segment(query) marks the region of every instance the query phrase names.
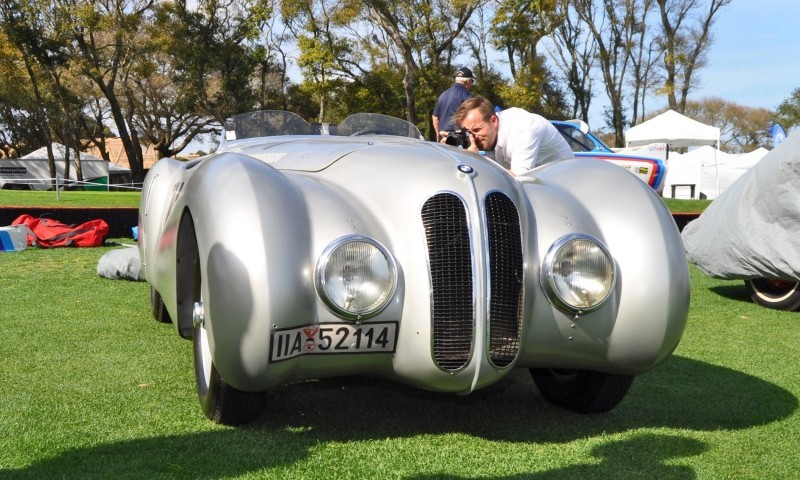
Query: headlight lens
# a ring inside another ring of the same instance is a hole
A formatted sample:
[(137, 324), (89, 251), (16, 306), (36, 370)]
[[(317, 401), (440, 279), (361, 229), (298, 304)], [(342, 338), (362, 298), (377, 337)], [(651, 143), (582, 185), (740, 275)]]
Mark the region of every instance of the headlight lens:
[(548, 251), (543, 264), (542, 281), (544, 289), (550, 301), (557, 307), (571, 313), (594, 310), (605, 302), (614, 288), (615, 280), (615, 269), (613, 260), (605, 246), (597, 239), (588, 235), (574, 234), (560, 238)]
[(397, 277), (394, 260), (382, 246), (368, 237), (354, 235), (340, 238), (325, 249), (317, 265), (316, 288), (324, 303), (340, 316), (353, 320), (367, 318), (376, 315), (389, 303), (394, 291)]

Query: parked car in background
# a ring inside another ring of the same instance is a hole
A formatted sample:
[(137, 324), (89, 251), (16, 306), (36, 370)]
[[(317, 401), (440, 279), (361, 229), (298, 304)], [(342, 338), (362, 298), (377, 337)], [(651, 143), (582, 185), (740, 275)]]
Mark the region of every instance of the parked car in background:
[(577, 157), (594, 159), (607, 161), (623, 168), (635, 175), (660, 194), (663, 190), (666, 173), (666, 163), (660, 158), (622, 153), (616, 153), (600, 139), (591, 133), (587, 124), (579, 120), (570, 120), (568, 121), (552, 121), (553, 125), (557, 128), (570, 146)]
[(432, 391), (466, 394), (500, 381), (515, 368), (527, 368), (545, 399), (561, 407), (585, 413), (606, 412), (622, 401), (635, 377), (667, 359), (682, 337), (689, 306), (688, 265), (677, 228), (665, 205), (645, 184), (613, 165), (584, 158), (552, 162), (516, 178), (487, 158), (450, 146), (421, 140), (417, 128), (401, 120), (376, 114), (355, 114), (336, 126), (314, 127), (288, 112), (255, 112), (230, 119), (217, 153), (187, 162), (163, 158), (147, 173), (140, 206), (139, 249), (149, 284), (154, 317), (173, 322), (180, 336), (193, 340), (197, 390), (203, 412), (216, 423), (243, 424), (260, 416), (268, 403), (266, 392), (273, 387), (302, 380), (351, 375), (376, 375)]
[(780, 310), (795, 311), (800, 309), (800, 245), (796, 239), (800, 228), (800, 190), (797, 183), (800, 178), (800, 136), (793, 134), (767, 154), (719, 195), (697, 219), (688, 223), (682, 234), (689, 260), (711, 277), (729, 280), (742, 279), (753, 301), (763, 306)]

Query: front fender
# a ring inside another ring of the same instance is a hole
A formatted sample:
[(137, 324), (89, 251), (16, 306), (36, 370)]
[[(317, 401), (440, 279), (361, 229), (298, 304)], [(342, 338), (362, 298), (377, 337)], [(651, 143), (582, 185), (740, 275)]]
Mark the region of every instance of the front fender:
[[(187, 186), (187, 207), (192, 216), (196, 230), (203, 286), (202, 291), (205, 314), (205, 325), (214, 362), (221, 375), (233, 385), (245, 389), (259, 389), (261, 385), (253, 385), (250, 379), (262, 378), (268, 355), (267, 340), (278, 319), (312, 319), (316, 317), (316, 304), (311, 274), (311, 235), (308, 211), (303, 195), (283, 173), (253, 158), (233, 153), (224, 153), (199, 165)], [(239, 379), (248, 379), (248, 385), (240, 385)]]
[[(519, 365), (532, 367), (577, 368), (623, 374), (635, 374), (649, 370), (667, 358), (677, 346), (685, 326), (689, 305), (689, 283), (688, 264), (677, 227), (662, 200), (646, 185), (631, 174), (611, 164), (583, 159), (575, 159), (552, 163), (535, 170), (529, 176), (519, 178), (530, 202), (535, 208), (539, 251), (542, 258), (554, 242), (568, 233), (580, 232), (595, 236), (608, 247), (617, 267), (617, 283), (610, 299), (598, 310), (585, 314), (567, 314), (555, 308), (543, 296), (535, 302), (530, 316), (532, 321), (525, 340), (525, 353)], [(541, 285), (527, 285), (529, 289), (541, 290)]]

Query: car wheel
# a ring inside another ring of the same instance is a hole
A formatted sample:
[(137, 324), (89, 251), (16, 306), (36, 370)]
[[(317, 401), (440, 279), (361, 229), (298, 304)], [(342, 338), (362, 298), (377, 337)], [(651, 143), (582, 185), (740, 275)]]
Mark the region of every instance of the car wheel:
[(203, 281), (195, 233), (190, 215), (185, 215), (184, 220), (187, 227), (186, 238), (192, 240), (185, 254), (195, 266), (193, 277), (185, 284), (191, 288), (192, 306), (193, 344), (196, 384), (198, 396), (202, 411), (209, 419), (217, 423), (228, 425), (239, 425), (248, 423), (260, 416), (265, 407), (266, 392), (243, 392), (229, 385), (219, 373), (214, 365), (208, 339), (208, 333), (205, 327), (205, 318), (203, 306)]
[(196, 327), (194, 334), (194, 357), (197, 391), (202, 410), (206, 417), (215, 422), (226, 425), (241, 425), (251, 422), (262, 414), (265, 407), (266, 396), (265, 392), (246, 392), (238, 390), (228, 384), (219, 374), (214, 365), (209, 347), (206, 329), (202, 327)]
[(161, 323), (172, 323), (172, 320), (168, 312), (160, 295), (157, 290), (151, 286), (150, 291), (151, 306), (153, 318), (157, 321)]
[(762, 278), (758, 279), (745, 280), (745, 285), (753, 301), (757, 304), (769, 308), (787, 311), (797, 311), (800, 307), (800, 282), (777, 279), (766, 279)]
[(610, 411), (620, 403), (627, 393), (634, 379), (633, 375), (617, 375), (581, 370), (529, 369), (534, 381), (545, 399), (558, 406), (580, 413), (601, 413)]

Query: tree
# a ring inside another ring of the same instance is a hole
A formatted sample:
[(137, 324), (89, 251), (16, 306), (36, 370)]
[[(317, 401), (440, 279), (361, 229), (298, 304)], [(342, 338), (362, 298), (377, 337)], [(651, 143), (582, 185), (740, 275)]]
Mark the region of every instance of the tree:
[(538, 55), (537, 46), (541, 39), (553, 32), (564, 19), (564, 14), (556, 0), (500, 0), (498, 4), (495, 14), (491, 22), (491, 31), (494, 46), (504, 52), (510, 68), (512, 78), (517, 79), (520, 72), (524, 71), (527, 67), (537, 62)]
[(171, 157), (183, 151), (197, 136), (211, 133), (219, 129), (214, 127), (218, 125), (213, 117), (197, 114), (192, 103), (185, 98), (185, 90), (172, 81), (175, 77), (171, 75), (169, 58), (157, 63), (150, 63), (164, 55), (155, 55), (148, 60), (139, 58), (136, 73), (129, 78), (128, 97), (129, 107), (133, 113), (130, 123), (147, 143), (157, 152), (159, 158)]
[(143, 25), (144, 17), (150, 13), (155, 0), (55, 0), (62, 16), (61, 30), (71, 35), (71, 57), (77, 64), (82, 74), (93, 81), (105, 97), (112, 118), (128, 159), (134, 181), (142, 181), (144, 177), (142, 150), (138, 135), (132, 123), (133, 112), (130, 103), (130, 91), (126, 83), (138, 51), (136, 39)]
[(655, 82), (654, 77), (654, 70), (656, 59), (661, 53), (658, 43), (658, 39), (651, 34), (648, 25), (648, 19), (653, 7), (653, 0), (632, 0), (630, 22), (625, 31), (626, 40), (628, 47), (631, 66), (629, 81), (631, 92), (631, 115), (630, 126), (636, 125), (639, 118), (643, 118), (645, 114), (645, 101), (647, 93)]
[(686, 101), (686, 115), (703, 123), (720, 128), (720, 148), (726, 152), (735, 153), (746, 153), (757, 149), (761, 147), (768, 148), (772, 147), (769, 129), (775, 114), (768, 109), (747, 107), (716, 97), (705, 97), (699, 101)]
[(38, 145), (42, 143), (40, 130), (33, 121), (33, 116), (29, 114), (33, 109), (36, 103), (31, 87), (31, 82), (25, 69), (21, 52), (11, 43), (5, 31), (0, 33), (0, 146), (3, 150), (2, 155), (7, 157), (11, 147), (19, 154), (24, 154), (35, 149)]
[(385, 33), (399, 53), (404, 73), (403, 84), (406, 101), (406, 119), (412, 123), (417, 124), (415, 88), (422, 66), (427, 65), (440, 72), (443, 55), (453, 46), (479, 2), (466, 0), (410, 0), (402, 2), (391, 2), (387, 0), (365, 0), (364, 4), (368, 9), (369, 15)]
[(253, 54), (256, 62), (256, 69), (253, 83), (255, 87), (258, 107), (260, 109), (269, 109), (292, 110), (288, 93), (292, 85), (288, 73), (290, 64), (289, 60), (292, 37), (291, 32), (279, 13), (280, 9), (278, 4), (286, 3), (281, 0), (266, 0), (271, 15), (267, 18), (261, 33), (262, 38), (260, 43), (254, 46)]
[[(81, 136), (102, 147), (109, 132), (105, 125), (114, 125), (126, 151), (136, 181), (144, 176), (140, 143), (152, 144), (162, 157), (176, 155), (193, 139), (233, 115), (256, 109), (290, 109), (318, 121), (335, 122), (356, 111), (372, 111), (404, 117), (430, 133), (429, 116), (417, 113), (432, 110), (439, 93), (450, 83), (457, 63), (471, 66), (480, 79), (474, 91), (503, 106), (520, 106), (553, 118), (588, 116), (595, 80), (601, 78), (609, 101), (608, 124), (620, 145), (624, 128), (639, 121), (658, 72), (665, 87), (660, 91), (673, 97), (680, 112), (704, 62), (715, 16), (731, 0), (402, 0), (340, 0), (0, 0), (0, 20), (6, 41), (0, 44), (5, 76), (0, 79), (0, 139), (40, 146), (58, 138), (78, 151)], [(747, 148), (761, 141), (757, 130), (739, 126), (730, 148)], [(304, 79), (295, 86), (287, 75), (293, 59), (301, 70)], [(539, 51), (546, 36), (553, 40), (550, 63)], [(493, 58), (505, 57), (512, 78), (505, 78)], [(781, 112), (791, 119), (791, 101)], [(564, 80), (557, 79), (553, 65), (560, 70)]]
[(776, 116), (776, 120), (784, 129), (788, 130), (794, 127), (800, 126), (800, 88), (796, 88), (787, 99), (781, 102), (777, 108)]
[[(593, 36), (586, 35), (586, 27), (573, 15), (566, 9), (562, 23), (557, 26), (552, 35), (554, 44), (550, 50), (550, 55), (566, 81), (566, 87), (572, 98), (572, 103), (567, 116), (571, 118), (577, 118), (588, 120), (590, 107), (593, 96), (593, 82), (592, 71), (595, 65), (595, 60), (597, 53), (597, 44)], [(567, 9), (569, 3), (565, 0), (563, 8)]]
[(171, 18), (163, 20), (169, 26), (162, 37), (165, 54), (172, 59), (176, 84), (180, 86), (184, 100), (198, 115), (211, 117), (221, 124), (228, 118), (237, 114), (251, 111), (259, 106), (260, 100), (253, 85), (257, 80), (256, 74), (270, 56), (258, 47), (258, 39), (267, 21), (273, 13), (272, 3), (255, 0), (198, 0), (195, 7), (190, 8), (188, 0), (177, 0), (173, 9), (158, 10)]
[(342, 77), (357, 78), (357, 73), (364, 74), (360, 64), (354, 39), (344, 37), (340, 31), (355, 22), (361, 11), (361, 2), (344, 2), (332, 0), (296, 0), (283, 2), (283, 13), (287, 24), (294, 34), (300, 54), (298, 58), (298, 65), (305, 75), (303, 89), (317, 99), (319, 109), (316, 121), (322, 122), (326, 121), (326, 107), (330, 99), (332, 91), (341, 86)]
[(727, 6), (732, 0), (708, 0), (708, 3), (700, 0), (657, 0), (661, 19), (664, 81), (663, 92), (667, 95), (669, 108), (684, 114), (689, 91), (696, 86), (695, 71), (707, 64), (706, 56), (713, 39), (711, 31), (716, 15), (722, 7)]
[(34, 101), (29, 105), (34, 125), (45, 144), (47, 153), (49, 170), (51, 178), (56, 178), (56, 168), (54, 155), (52, 149), (52, 132), (50, 116), (59, 117), (59, 103), (57, 99), (60, 91), (48, 87), (56, 86), (51, 82), (57, 75), (56, 70), (61, 62), (61, 57), (57, 54), (60, 47), (60, 42), (47, 34), (53, 32), (52, 28), (48, 29), (48, 22), (54, 12), (49, 5), (26, 1), (4, 0), (0, 4), (0, 19), (9, 43), (17, 49), (29, 81)]
[(139, 54), (132, 64), (128, 78), (126, 95), (132, 112), (131, 123), (161, 158), (174, 156), (182, 151), (197, 137), (215, 132), (220, 120), (204, 108), (205, 96), (195, 89), (196, 85), (186, 73), (196, 66), (191, 60), (197, 58), (192, 52), (193, 46), (187, 43), (193, 36), (175, 35), (176, 31), (184, 33), (189, 25), (198, 25), (190, 20), (193, 16), (184, 3), (178, 4), (167, 3), (155, 7), (153, 19), (143, 25), (145, 34), (138, 40)]
[(573, 5), (578, 18), (586, 24), (590, 35), (597, 46), (597, 65), (601, 73), (606, 93), (610, 104), (605, 113), (607, 125), (614, 131), (616, 145), (624, 145), (624, 130), (627, 124), (625, 102), (625, 83), (631, 63), (631, 58), (628, 40), (630, 32), (634, 28), (636, 15), (635, 2), (623, 0), (603, 0), (603, 7), (598, 7), (593, 0), (576, 0)]
[(490, 31), (493, 45), (505, 53), (514, 84), (502, 88), (503, 103), (524, 108), (541, 114), (545, 116), (557, 118), (563, 117), (566, 107), (564, 96), (543, 56), (538, 53), (537, 47), (542, 38), (552, 33), (565, 17), (564, 12), (557, 0), (505, 0), (500, 2), (491, 23)]

